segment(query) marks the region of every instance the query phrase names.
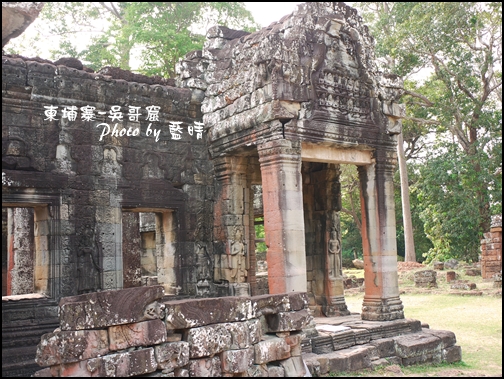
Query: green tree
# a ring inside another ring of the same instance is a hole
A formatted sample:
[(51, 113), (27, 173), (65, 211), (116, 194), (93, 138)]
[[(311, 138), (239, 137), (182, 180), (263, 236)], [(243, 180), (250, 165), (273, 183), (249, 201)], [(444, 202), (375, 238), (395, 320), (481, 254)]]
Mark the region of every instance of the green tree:
[[(393, 61), (395, 73), (407, 77), (404, 101), (407, 105), (407, 119), (405, 123), (404, 139), (419, 158), (419, 181), (416, 188), (421, 204), (421, 215), (426, 231), (434, 246), (428, 255), (429, 260), (439, 256), (455, 256), (476, 260), (478, 241), (484, 231), (488, 230), (491, 213), (501, 213), (502, 207), (499, 177), (501, 170), (502, 130), (501, 125), (502, 7), (501, 3), (478, 3), (474, 2), (444, 3), (397, 2), (393, 3), (359, 3), (376, 39), (377, 53), (385, 66)], [(429, 135), (435, 151), (418, 151), (419, 147), (429, 143)], [(416, 73), (426, 71), (428, 76), (427, 81), (413, 80)], [(430, 133), (434, 132), (434, 146)]]
[[(238, 29), (253, 30), (258, 26), (242, 2), (161, 2), (157, 3), (147, 2), (54, 2), (45, 4), (40, 16), (41, 21), (49, 25), (49, 34), (61, 38), (60, 45), (51, 51), (53, 59), (62, 56), (72, 56), (82, 59), (87, 65), (96, 70), (108, 65), (130, 70), (132, 58), (134, 53), (141, 62), (139, 71), (148, 75), (174, 76), (174, 67), (178, 59), (190, 51), (202, 48), (206, 30), (216, 24)], [(93, 33), (93, 37), (89, 46), (82, 46), (80, 36), (86, 33)]]

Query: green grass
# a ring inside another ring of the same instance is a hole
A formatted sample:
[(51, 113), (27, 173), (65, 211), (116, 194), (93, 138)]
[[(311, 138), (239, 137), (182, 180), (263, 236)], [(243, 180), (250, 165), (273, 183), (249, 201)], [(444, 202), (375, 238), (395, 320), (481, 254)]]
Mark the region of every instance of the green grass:
[[(443, 294), (426, 294), (402, 294), (401, 299), (404, 306), (405, 317), (419, 320), (430, 325), (430, 329), (449, 330), (455, 333), (458, 345), (462, 347), (462, 362), (448, 366), (465, 371), (472, 371), (476, 374), (491, 376), (502, 376), (502, 298), (493, 296), (462, 296)], [(344, 298), (350, 311), (360, 313), (364, 294), (361, 292)], [(421, 365), (403, 368), (403, 372), (415, 374), (415, 370), (425, 370), (435, 372), (441, 370), (444, 366)]]

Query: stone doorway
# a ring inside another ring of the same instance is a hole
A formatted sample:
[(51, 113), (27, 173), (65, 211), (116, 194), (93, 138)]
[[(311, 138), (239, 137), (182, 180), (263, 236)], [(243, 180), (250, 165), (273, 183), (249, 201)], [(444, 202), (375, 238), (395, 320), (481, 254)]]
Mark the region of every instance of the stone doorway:
[(177, 291), (177, 282), (176, 235), (177, 227), (175, 211), (164, 209), (123, 209), (122, 216), (122, 258), (123, 284), (124, 288), (162, 284), (167, 295), (175, 295)]

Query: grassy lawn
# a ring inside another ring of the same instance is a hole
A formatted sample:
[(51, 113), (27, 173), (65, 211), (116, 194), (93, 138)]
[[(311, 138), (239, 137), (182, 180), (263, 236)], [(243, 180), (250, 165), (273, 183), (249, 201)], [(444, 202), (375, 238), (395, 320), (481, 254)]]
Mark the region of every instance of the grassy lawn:
[[(424, 365), (405, 367), (401, 367), (402, 375), (411, 376), (502, 376), (502, 297), (485, 295), (481, 296), (464, 296), (449, 294), (441, 282), (438, 291), (419, 293), (408, 293), (408, 289), (413, 287), (408, 281), (404, 282), (400, 281), (400, 289), (407, 289), (401, 296), (404, 307), (405, 317), (416, 319), (428, 324), (431, 329), (449, 330), (455, 333), (458, 345), (462, 347), (462, 362), (450, 365), (445, 364), (437, 366)], [(360, 313), (364, 292), (350, 293), (345, 298), (350, 311)], [(359, 376), (397, 376), (383, 368), (374, 372), (346, 373), (344, 375)], [(480, 282), (477, 288), (481, 288), (492, 284)]]

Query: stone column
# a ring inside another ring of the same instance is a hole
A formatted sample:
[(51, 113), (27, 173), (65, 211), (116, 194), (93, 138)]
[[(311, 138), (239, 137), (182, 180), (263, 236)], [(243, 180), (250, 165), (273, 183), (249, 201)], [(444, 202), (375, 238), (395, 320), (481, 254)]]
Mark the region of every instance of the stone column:
[[(229, 283), (229, 295), (250, 295), (251, 291), (250, 286), (255, 286), (255, 269), (249, 266), (250, 249), (254, 247), (254, 241), (250, 239), (250, 234), (251, 221), (250, 212), (252, 208), (250, 192), (250, 182), (248, 172), (248, 158), (244, 156), (227, 156), (214, 159), (216, 178), (218, 182), (217, 191), (217, 201), (214, 208), (215, 217), (214, 236), (219, 243), (215, 250), (214, 277), (215, 282)], [(254, 283), (250, 283), (250, 279), (254, 279)], [(249, 275), (250, 270), (253, 275)]]
[(263, 196), (265, 239), (268, 247), (267, 256), (269, 290), (271, 294), (275, 294), (296, 291), (306, 292), (307, 288), (305, 245), (301, 167), (301, 151), (299, 143), (286, 140), (275, 140), (258, 145), (259, 159), (261, 169)]
[(122, 241), (123, 263), (123, 288), (136, 287), (141, 285), (141, 259), (142, 253), (141, 246), (140, 223), (140, 214), (136, 212), (122, 212)]
[(34, 293), (34, 252), (35, 248), (34, 239), (34, 213), (32, 208), (8, 208), (8, 240), (7, 295), (18, 295)]
[(392, 156), (372, 164), (358, 167), (359, 172), (361, 191), (362, 227), (363, 248), (365, 277), (365, 293), (361, 316), (365, 320), (385, 321), (404, 318), (402, 302), (399, 297), (397, 270), (397, 259), (395, 209), (393, 182), (393, 177), (395, 165), (395, 161)]
[(342, 267), (342, 251), (341, 238), (340, 217), (339, 213), (341, 210), (341, 187), (339, 178), (341, 173), (339, 165), (329, 164), (325, 174), (326, 207), (325, 248), (325, 258), (326, 262), (325, 273), (325, 280), (326, 306), (324, 312), (325, 316), (346, 315), (350, 314), (345, 303)]

